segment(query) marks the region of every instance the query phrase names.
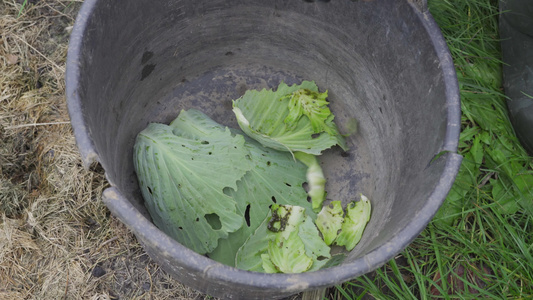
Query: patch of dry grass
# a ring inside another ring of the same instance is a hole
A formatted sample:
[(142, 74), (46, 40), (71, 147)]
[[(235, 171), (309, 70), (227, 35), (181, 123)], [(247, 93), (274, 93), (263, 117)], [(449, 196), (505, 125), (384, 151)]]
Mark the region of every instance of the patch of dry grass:
[(65, 101), (64, 73), (68, 39), (80, 2), (56, 0), (28, 1), (21, 11), (23, 0), (5, 0), (0, 3), (0, 135), (0, 283), (0, 299), (202, 299), (206, 297), (179, 284), (150, 260), (132, 234), (117, 220), (111, 216), (101, 201), (101, 192), (107, 185), (102, 170), (96, 166), (91, 170), (83, 169), (69, 122)]

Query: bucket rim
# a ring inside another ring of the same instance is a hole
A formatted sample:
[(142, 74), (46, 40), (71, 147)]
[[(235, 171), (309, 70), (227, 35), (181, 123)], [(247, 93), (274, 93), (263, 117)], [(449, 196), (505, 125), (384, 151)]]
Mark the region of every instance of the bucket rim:
[(66, 97), (67, 107), (77, 146), (79, 150), (84, 168), (88, 169), (90, 165), (99, 161), (98, 153), (87, 128), (85, 120), (82, 111), (81, 98), (78, 89), (80, 78), (80, 59), (82, 56), (83, 35), (88, 25), (89, 17), (97, 4), (98, 0), (88, 0), (84, 1), (77, 15), (70, 37), (67, 54), (65, 75)]
[[(341, 265), (313, 272), (294, 274), (270, 274), (247, 271), (225, 265), (198, 254), (170, 238), (156, 227), (150, 220), (145, 217), (113, 186), (103, 192), (103, 201), (113, 214), (119, 218), (142, 242), (147, 243), (155, 239), (158, 243), (150, 243), (177, 262), (192, 270), (202, 273), (205, 278), (211, 278), (223, 282), (256, 288), (281, 290), (281, 293), (294, 293), (339, 284), (362, 275), (383, 265), (408, 246), (429, 223), (443, 202), (452, 186), (461, 164), (462, 157), (457, 152), (460, 130), (461, 113), (459, 88), (455, 69), (451, 55), (440, 29), (428, 10), (421, 11), (409, 0), (403, 0), (411, 6), (430, 38), (439, 60), (445, 86), (447, 114), (447, 122), (445, 138), (441, 149), (444, 153), (445, 166), (436, 186), (428, 199), (420, 210), (418, 218), (412, 220), (391, 239), (363, 256), (350, 262), (345, 262)], [(78, 86), (80, 78), (80, 61), (83, 43), (82, 39), (91, 15), (99, 0), (86, 0), (82, 5), (72, 32), (68, 50), (65, 76), (67, 105), (76, 141), (84, 166), (88, 167), (93, 163), (99, 161), (98, 153), (85, 123)]]

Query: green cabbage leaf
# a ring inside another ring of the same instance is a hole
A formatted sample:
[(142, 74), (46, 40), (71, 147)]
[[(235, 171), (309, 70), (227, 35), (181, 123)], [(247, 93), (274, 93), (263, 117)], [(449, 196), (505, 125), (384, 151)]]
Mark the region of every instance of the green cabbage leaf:
[(289, 86), (282, 82), (275, 91), (264, 89), (260, 91), (254, 90), (249, 90), (240, 98), (233, 101), (233, 109), (240, 127), (247, 135), (255, 139), (265, 146), (281, 151), (287, 151), (292, 152), (299, 151), (315, 155), (320, 155), (322, 151), (338, 144), (346, 151), (348, 148), (344, 139), (333, 120), (334, 116), (328, 107), (327, 92), (320, 93), (315, 83), (308, 81), (304, 81), (299, 85)]
[(342, 206), (341, 201), (332, 201), (329, 205), (323, 206), (321, 211), (317, 214), (316, 225), (322, 235), (326, 244), (330, 245), (334, 242), (338, 235), (341, 230), (344, 217), (344, 212)]
[(138, 135), (134, 148), (134, 165), (146, 206), (155, 224), (167, 234), (189, 248), (201, 254), (208, 254), (214, 259), (230, 265), (234, 265), (236, 252), (267, 216), (271, 205), (276, 203), (297, 205), (310, 208), (311, 204), (306, 201), (306, 193), (302, 186), (305, 181), (306, 166), (293, 159), (290, 153), (267, 149), (254, 140), (244, 136), (239, 131), (229, 129), (217, 123), (199, 111), (193, 109), (181, 112), (170, 125), (151, 124)]
[(359, 242), (371, 215), (371, 204), (367, 197), (361, 194), (360, 201), (349, 203), (346, 209), (346, 214), (343, 221), (340, 232), (334, 243), (340, 246), (345, 246), (346, 250), (351, 251)]
[(316, 214), (312, 212), (311, 204), (307, 200), (307, 193), (302, 186), (306, 179), (306, 166), (292, 158), (291, 153), (278, 151), (264, 147), (254, 140), (245, 136), (246, 144), (254, 167), (244, 175), (242, 179), (238, 181), (236, 189), (226, 189), (227, 194), (235, 199), (238, 213), (244, 217), (244, 224), (238, 231), (229, 234), (226, 239), (221, 239), (217, 248), (209, 254), (210, 258), (231, 266), (235, 266), (235, 258), (238, 250), (257, 229), (270, 212), (270, 206), (275, 204), (296, 205), (306, 209), (312, 219), (316, 219)]
[(324, 266), (331, 257), (330, 249), (321, 238), (312, 218), (306, 213), (306, 209), (298, 206), (284, 205), (273, 205), (269, 215), (253, 234), (239, 250), (236, 257), (236, 268), (252, 271), (274, 273), (297, 273), (317, 270)]
[(311, 199), (313, 211), (317, 212), (321, 211), (324, 200), (325, 200), (326, 194), (325, 188), (326, 180), (319, 162), (316, 156), (302, 152), (295, 152), (294, 155), (295, 158), (305, 164), (308, 168), (306, 172), (306, 176), (308, 185), (308, 195)]
[[(330, 245), (344, 246), (350, 252), (359, 241), (371, 215), (370, 201), (362, 195), (360, 201), (351, 203), (343, 210), (340, 201), (333, 201), (324, 208), (326, 179), (316, 156), (336, 145), (347, 151), (346, 142), (333, 121), (334, 117), (328, 106), (328, 91), (320, 93), (314, 82), (305, 81), (298, 85), (280, 84), (276, 90), (247, 91), (241, 98), (233, 101), (233, 109), (240, 129), (231, 129), (216, 122), (200, 111), (193, 109), (181, 111), (177, 118), (168, 125), (152, 123), (137, 135), (134, 147), (134, 167), (145, 203), (155, 225), (172, 238), (190, 249), (227, 265), (250, 271), (273, 273), (297, 273), (313, 271), (339, 264), (345, 258), (344, 254), (332, 256)], [(303, 188), (307, 183), (308, 191)]]
[[(223, 192), (226, 187), (236, 188), (238, 180), (253, 167), (251, 160), (247, 159), (248, 149), (244, 146), (245, 141), (242, 136), (233, 136), (230, 130), (217, 127), (208, 131), (209, 122), (188, 124), (189, 128), (152, 123), (137, 136), (134, 148), (135, 157), (134, 164), (146, 206), (155, 224), (166, 233), (184, 245), (197, 252), (203, 254), (211, 251), (218, 245), (218, 239), (227, 237), (229, 232), (234, 232), (242, 226), (243, 221), (237, 210), (235, 201)], [(207, 131), (206, 135), (199, 137), (194, 133), (202, 130)], [(188, 113), (182, 112), (182, 118)]]

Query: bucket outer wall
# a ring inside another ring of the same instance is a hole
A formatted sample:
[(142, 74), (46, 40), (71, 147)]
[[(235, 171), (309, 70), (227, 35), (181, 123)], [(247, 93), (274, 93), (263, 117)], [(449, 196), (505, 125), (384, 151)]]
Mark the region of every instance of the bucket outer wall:
[[(420, 35), (428, 36), (438, 61), (440, 75), (444, 84), (446, 119), (445, 132), (440, 149), (434, 154), (436, 158), (429, 163), (424, 171), (438, 179), (432, 185), (432, 189), (423, 205), (417, 209), (417, 215), (411, 218), (389, 239), (360, 256), (354, 254), (352, 259), (338, 266), (309, 273), (295, 274), (265, 274), (245, 271), (223, 265), (188, 249), (170, 238), (153, 225), (142, 206), (129, 200), (116, 184), (117, 180), (110, 167), (110, 163), (99, 154), (105, 152), (93, 139), (94, 133), (85, 109), (83, 86), (85, 81), (81, 61), (87, 61), (84, 43), (89, 31), (88, 24), (91, 22), (95, 8), (113, 4), (104, 4), (105, 0), (86, 0), (78, 16), (72, 33), (67, 60), (66, 80), (68, 108), (77, 144), (83, 161), (86, 167), (95, 162), (102, 164), (111, 187), (104, 191), (103, 200), (114, 216), (120, 219), (136, 236), (146, 251), (163, 269), (171, 274), (180, 282), (197, 290), (216, 297), (227, 299), (277, 299), (303, 291), (327, 287), (342, 283), (376, 269), (384, 264), (409, 245), (431, 220), (445, 199), (454, 181), (460, 166), (462, 157), (456, 153), (460, 129), (460, 100), (456, 74), (452, 59), (446, 44), (438, 27), (428, 10), (426, 1), (398, 0), (352, 1), (358, 5), (389, 5), (393, 7), (400, 6), (405, 9), (405, 4), (412, 10), (421, 29)], [(327, 8), (328, 1), (316, 1), (308, 5), (315, 5), (317, 10)]]

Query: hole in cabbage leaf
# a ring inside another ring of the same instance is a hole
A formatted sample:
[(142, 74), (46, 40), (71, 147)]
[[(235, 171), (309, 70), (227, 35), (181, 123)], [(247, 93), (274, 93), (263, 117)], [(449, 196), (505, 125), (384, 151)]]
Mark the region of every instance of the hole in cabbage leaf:
[(328, 259), (327, 257), (323, 256), (318, 256), (317, 259), (318, 261), (322, 261)]
[(221, 229), (222, 225), (220, 219), (220, 218), (217, 214), (213, 213), (209, 214), (204, 215), (204, 217), (213, 230), (217, 230)]
[(273, 203), (277, 203), (277, 201), (274, 195), (273, 197), (272, 195), (271, 199)]
[(201, 141), (201, 145), (202, 144), (204, 145), (209, 144), (209, 142), (204, 140), (205, 141)]
[(307, 192), (309, 191), (308, 188), (308, 183), (307, 182), (303, 182), (302, 184), (302, 188)]
[(147, 189), (150, 194), (154, 194), (153, 193), (150, 187), (148, 186), (147, 185)]
[(223, 193), (228, 196), (231, 196), (233, 191), (234, 190), (230, 187), (226, 187), (223, 189)]
[(246, 207), (245, 213), (244, 217), (247, 225), (249, 228), (251, 223), (250, 216), (250, 209), (251, 205), (249, 203)]
[(320, 133), (315, 133), (311, 135), (311, 138), (314, 139), (318, 138), (320, 135)]
[(292, 185), (288, 183), (285, 183), (286, 186), (291, 187), (292, 187)]

